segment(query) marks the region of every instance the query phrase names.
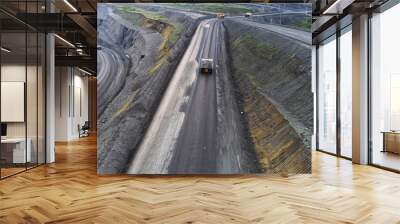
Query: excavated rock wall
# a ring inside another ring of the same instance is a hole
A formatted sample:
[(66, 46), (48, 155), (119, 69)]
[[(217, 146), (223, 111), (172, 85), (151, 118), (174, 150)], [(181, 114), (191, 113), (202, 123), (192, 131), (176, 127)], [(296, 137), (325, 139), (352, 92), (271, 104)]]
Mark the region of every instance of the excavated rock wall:
[(237, 87), (238, 101), (245, 112), (245, 116), (248, 123), (249, 130), (261, 165), (267, 173), (307, 173), (311, 171), (311, 151), (310, 146), (313, 123), (313, 96), (311, 90), (311, 50), (303, 45), (275, 33), (246, 25), (230, 20), (225, 20), (224, 24), (228, 34), (229, 51), (233, 81)]

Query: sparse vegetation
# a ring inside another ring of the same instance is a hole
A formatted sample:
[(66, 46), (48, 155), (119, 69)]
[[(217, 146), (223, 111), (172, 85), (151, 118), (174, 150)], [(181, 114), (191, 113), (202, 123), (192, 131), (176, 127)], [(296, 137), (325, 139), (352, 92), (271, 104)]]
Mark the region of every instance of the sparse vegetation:
[(170, 43), (175, 44), (178, 39), (179, 39), (179, 35), (181, 34), (182, 30), (182, 26), (178, 24), (174, 24), (174, 28), (172, 33), (170, 34), (169, 39)]
[(118, 12), (126, 19), (131, 22), (135, 25), (155, 30), (161, 34), (164, 40), (160, 45), (159, 52), (160, 52), (158, 60), (152, 68), (150, 68), (148, 74), (151, 75), (155, 73), (167, 59), (168, 55), (171, 45), (175, 44), (178, 40), (183, 30), (182, 24), (175, 22), (170, 21), (167, 17), (162, 14), (158, 12), (150, 11), (140, 8), (132, 6), (125, 5), (117, 7)]
[[(136, 25), (147, 27), (151, 27), (154, 22), (161, 22), (166, 24), (165, 28), (173, 28), (167, 32), (163, 32), (163, 36), (170, 44), (175, 44), (178, 39), (180, 34), (181, 34), (182, 30), (181, 24), (177, 23), (173, 23), (170, 21), (168, 21), (168, 18), (158, 12), (148, 11), (137, 7), (124, 5), (118, 7), (119, 12), (127, 19)], [(141, 18), (142, 15), (145, 19)]]
[[(127, 14), (141, 14), (147, 18), (153, 20), (162, 21), (166, 21), (167, 19), (166, 17), (159, 13), (151, 11), (147, 11), (133, 6), (129, 6), (123, 5), (125, 6), (119, 6), (118, 9), (121, 12)], [(134, 21), (130, 20), (133, 22), (136, 22)]]
[(243, 48), (247, 49), (252, 52), (258, 57), (265, 59), (271, 59), (277, 51), (275, 47), (268, 43), (261, 42), (252, 37), (250, 34), (246, 34), (245, 36), (241, 38), (237, 38), (233, 43), (233, 48)]
[(294, 26), (305, 29), (310, 29), (311, 27), (311, 18), (305, 18), (301, 20), (297, 20), (294, 24)]
[(119, 11), (119, 15), (123, 18), (135, 25), (140, 26), (144, 23), (143, 22), (144, 17), (140, 14), (132, 13), (120, 10)]
[(136, 90), (134, 93), (129, 96), (119, 108), (112, 116), (111, 119), (114, 119), (115, 118), (128, 109), (130, 105), (134, 99), (138, 91)]
[(236, 14), (243, 14), (247, 12), (254, 12), (250, 9), (244, 6), (236, 4), (222, 3), (218, 4), (214, 3), (201, 3), (197, 4), (189, 3), (175, 3), (170, 6), (172, 6), (188, 10), (188, 9), (191, 10), (199, 12), (212, 13), (218, 13), (220, 12), (233, 15)]

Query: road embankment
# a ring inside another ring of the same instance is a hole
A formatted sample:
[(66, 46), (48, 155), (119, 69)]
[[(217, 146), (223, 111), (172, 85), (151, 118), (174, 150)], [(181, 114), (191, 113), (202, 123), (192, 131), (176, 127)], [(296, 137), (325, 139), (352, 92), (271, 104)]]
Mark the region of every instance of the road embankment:
[(242, 108), (238, 105), (235, 89), (236, 87), (232, 81), (232, 71), (231, 71), (228, 53), (229, 50), (226, 35), (227, 35), (225, 27), (221, 25), (219, 29), (218, 41), (219, 45), (219, 53), (217, 58), (218, 62), (218, 73), (216, 74), (217, 106), (217, 138), (216, 142), (218, 151), (217, 161), (218, 161), (217, 167), (218, 173), (225, 174), (235, 174), (258, 173), (262, 173), (263, 171), (260, 166), (256, 155), (254, 146), (250, 137), (246, 120)]
[(310, 147), (313, 119), (313, 96), (311, 90), (311, 49), (298, 41), (274, 31), (227, 19), (223, 22), (228, 34), (227, 39), (230, 65), (232, 73), (232, 79), (236, 88), (236, 95), (240, 106), (245, 113), (245, 119), (259, 160), (264, 170), (268, 173), (308, 173), (311, 169), (311, 151)]

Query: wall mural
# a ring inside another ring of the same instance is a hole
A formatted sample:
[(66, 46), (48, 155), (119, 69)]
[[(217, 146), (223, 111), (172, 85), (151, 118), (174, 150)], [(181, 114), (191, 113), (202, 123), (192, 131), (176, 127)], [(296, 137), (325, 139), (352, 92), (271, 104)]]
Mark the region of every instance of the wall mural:
[(98, 6), (98, 174), (250, 174), (254, 173), (281, 174), (311, 173), (311, 137), (313, 130), (313, 95), (311, 91), (311, 4), (231, 4), (206, 3), (202, 4), (182, 3), (103, 3)]

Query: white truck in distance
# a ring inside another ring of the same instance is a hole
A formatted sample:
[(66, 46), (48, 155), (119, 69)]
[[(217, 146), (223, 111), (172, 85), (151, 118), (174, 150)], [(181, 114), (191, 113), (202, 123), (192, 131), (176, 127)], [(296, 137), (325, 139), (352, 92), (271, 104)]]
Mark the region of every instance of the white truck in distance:
[(252, 13), (247, 12), (246, 14), (245, 12), (245, 17), (249, 17), (252, 16)]
[(214, 65), (213, 60), (214, 59), (206, 58), (202, 58), (200, 61), (200, 73), (207, 74), (212, 74)]

